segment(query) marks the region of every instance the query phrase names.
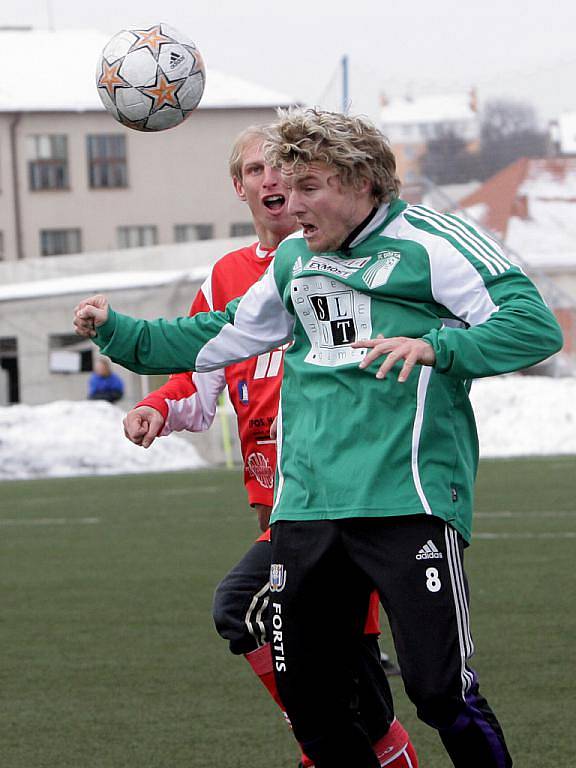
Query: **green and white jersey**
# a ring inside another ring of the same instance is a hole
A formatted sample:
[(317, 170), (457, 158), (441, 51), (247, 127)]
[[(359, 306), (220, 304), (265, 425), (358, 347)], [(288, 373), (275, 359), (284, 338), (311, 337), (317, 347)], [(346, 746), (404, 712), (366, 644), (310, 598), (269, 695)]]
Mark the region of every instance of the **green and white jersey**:
[[(473, 488), (478, 459), (478, 441), (468, 393), (471, 379), (513, 371), (536, 363), (557, 351), (563, 343), (559, 327), (530, 280), (507, 259), (497, 244), (463, 219), (399, 200), (381, 208), (345, 251), (311, 254), (302, 235), (293, 235), (279, 246), (274, 262), (260, 281), (223, 311), (174, 320), (138, 321), (112, 312), (95, 339), (103, 352), (117, 362), (140, 373), (211, 370), (293, 341), (286, 353), (279, 419), (277, 487), (272, 521), (431, 514), (450, 522), (468, 541), (471, 531)], [(354, 341), (380, 335), (425, 338), (437, 353), (435, 367), (417, 366), (404, 384), (397, 381), (400, 364), (383, 380), (374, 378), (379, 362), (362, 371), (358, 366), (367, 351), (350, 347)]]

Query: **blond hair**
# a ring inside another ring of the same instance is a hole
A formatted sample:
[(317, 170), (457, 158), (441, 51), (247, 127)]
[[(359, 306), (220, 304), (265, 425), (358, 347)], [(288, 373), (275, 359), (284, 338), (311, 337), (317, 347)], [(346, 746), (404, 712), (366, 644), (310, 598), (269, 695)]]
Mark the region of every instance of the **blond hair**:
[(279, 166), (290, 173), (298, 173), (310, 163), (320, 162), (336, 168), (342, 184), (357, 186), (364, 178), (370, 182), (375, 202), (379, 204), (395, 198), (399, 195), (400, 182), (396, 174), (396, 161), (386, 138), (371, 122), (364, 118), (310, 108), (295, 107), (287, 110), (278, 110), (279, 120), (266, 130), (267, 140), (265, 151), (266, 162), (274, 166)]
[(243, 130), (237, 137), (233, 145), (229, 159), (229, 173), (232, 178), (236, 178), (242, 181), (242, 168), (243, 154), (247, 146), (257, 139), (261, 139), (263, 144), (267, 137), (266, 128), (268, 127), (264, 125), (252, 125)]

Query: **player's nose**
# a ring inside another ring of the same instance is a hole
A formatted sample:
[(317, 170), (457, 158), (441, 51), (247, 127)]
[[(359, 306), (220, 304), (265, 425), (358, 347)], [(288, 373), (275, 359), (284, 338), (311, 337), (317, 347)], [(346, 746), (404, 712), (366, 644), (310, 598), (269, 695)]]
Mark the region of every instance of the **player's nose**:
[(290, 190), (288, 197), (288, 203), (287, 210), (290, 215), (295, 216), (302, 214), (305, 210), (301, 197), (296, 190)]
[(270, 166), (265, 166), (264, 173), (263, 185), (267, 188), (273, 188), (277, 186), (280, 182), (281, 178), (279, 169), (268, 167)]

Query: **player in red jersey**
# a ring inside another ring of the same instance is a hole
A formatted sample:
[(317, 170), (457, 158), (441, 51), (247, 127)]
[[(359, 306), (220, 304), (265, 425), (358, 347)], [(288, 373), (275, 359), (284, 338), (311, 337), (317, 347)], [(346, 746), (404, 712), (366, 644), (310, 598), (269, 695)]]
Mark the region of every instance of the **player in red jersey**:
[[(228, 640), (232, 653), (244, 655), (278, 704), (284, 710), (275, 687), (266, 610), (269, 596), (270, 546), (269, 518), (273, 501), (273, 489), (277, 447), (269, 432), (276, 415), (283, 367), (284, 349), (280, 348), (211, 373), (174, 374), (164, 386), (150, 394), (128, 413), (124, 421), (125, 435), (136, 444), (149, 447), (156, 437), (180, 430), (205, 431), (214, 419), (218, 395), (226, 388), (236, 412), (244, 466), (244, 479), (250, 505), (256, 510), (262, 535), (216, 589), (214, 604), (214, 620), (219, 633)], [(223, 310), (229, 301), (241, 295), (261, 277), (271, 262), (277, 245), (295, 230), (295, 221), (287, 214), (287, 194), (278, 170), (265, 165), (263, 155), (264, 129), (255, 126), (243, 132), (235, 143), (230, 160), (230, 172), (236, 193), (250, 208), (259, 242), (225, 255), (215, 265), (192, 303), (190, 314), (211, 310)], [(382, 766), (393, 768), (417, 768), (417, 758), (407, 733), (394, 716), (390, 688), (381, 664), (377, 638), (379, 630), (376, 592), (366, 624), (364, 640), (355, 656), (359, 709)], [(313, 765), (303, 754), (301, 766)]]

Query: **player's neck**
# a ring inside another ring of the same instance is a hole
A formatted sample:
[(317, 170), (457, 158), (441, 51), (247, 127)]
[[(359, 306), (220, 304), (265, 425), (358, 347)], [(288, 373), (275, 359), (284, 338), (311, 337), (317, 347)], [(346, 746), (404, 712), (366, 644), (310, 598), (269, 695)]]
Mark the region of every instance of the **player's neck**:
[(275, 250), (280, 243), (294, 230), (279, 231), (273, 231), (255, 222), (256, 233), (261, 247), (266, 250)]

